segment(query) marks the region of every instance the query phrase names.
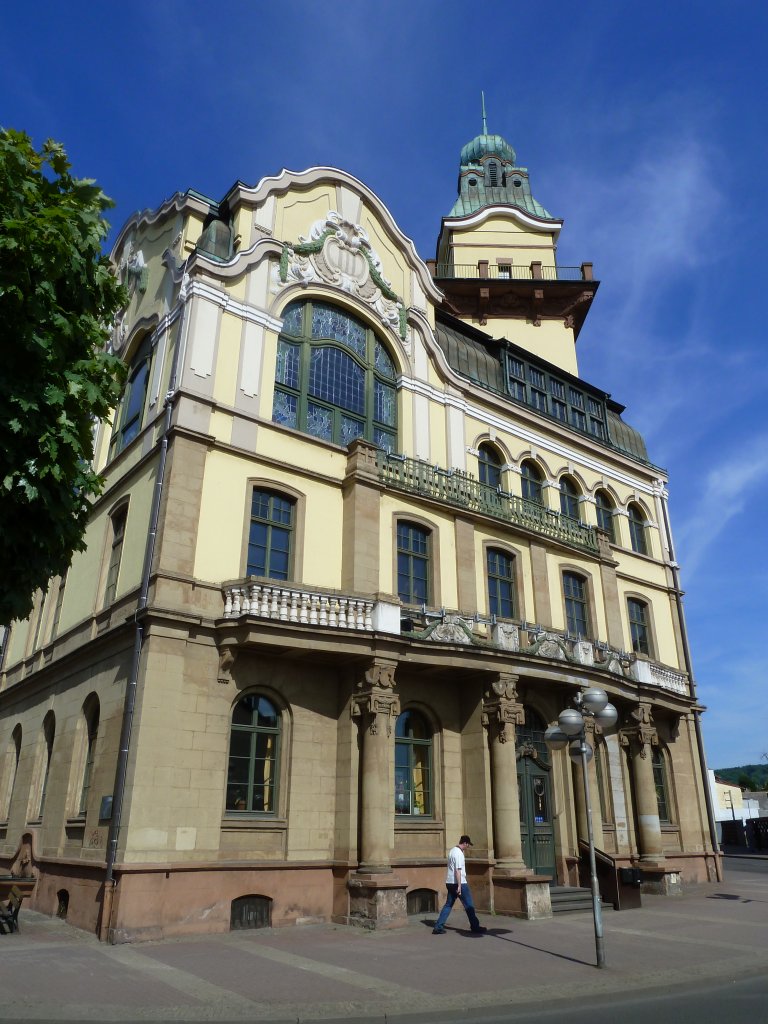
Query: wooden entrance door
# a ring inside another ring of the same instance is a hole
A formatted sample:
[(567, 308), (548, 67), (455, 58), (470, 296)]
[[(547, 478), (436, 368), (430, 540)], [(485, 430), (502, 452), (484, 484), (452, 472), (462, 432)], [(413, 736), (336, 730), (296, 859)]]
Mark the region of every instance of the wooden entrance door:
[(536, 713), (526, 707), (525, 724), (517, 729), (517, 765), (520, 811), (522, 851), (526, 866), (537, 874), (555, 879), (555, 861), (550, 755), (544, 741), (544, 724)]

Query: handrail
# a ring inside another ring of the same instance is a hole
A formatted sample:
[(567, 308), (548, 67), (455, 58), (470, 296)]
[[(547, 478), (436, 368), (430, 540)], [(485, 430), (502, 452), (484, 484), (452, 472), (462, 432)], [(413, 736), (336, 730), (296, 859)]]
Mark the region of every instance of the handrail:
[(377, 465), (380, 481), (389, 487), (420, 495), (509, 522), (571, 545), (598, 552), (597, 530), (591, 526), (565, 516), (534, 501), (527, 500), (479, 482), (469, 473), (458, 470), (450, 470), (405, 456), (394, 456), (384, 452), (377, 452)]
[(536, 280), (586, 280), (583, 267), (568, 267), (553, 265), (537, 265), (535, 270), (529, 265), (490, 265), (481, 267), (477, 264), (450, 264), (436, 263), (434, 267), (434, 277), (445, 279)]

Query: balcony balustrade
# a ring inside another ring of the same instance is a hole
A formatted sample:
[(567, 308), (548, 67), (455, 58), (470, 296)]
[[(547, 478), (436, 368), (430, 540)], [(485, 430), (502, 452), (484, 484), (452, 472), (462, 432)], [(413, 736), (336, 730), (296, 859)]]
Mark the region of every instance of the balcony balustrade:
[(378, 477), (385, 486), (437, 500), (460, 508), (481, 513), (524, 528), (567, 544), (598, 553), (597, 533), (595, 528), (565, 516), (536, 502), (525, 500), (479, 482), (471, 474), (456, 470), (447, 470), (420, 460), (378, 452), (377, 457)]
[(593, 281), (592, 264), (586, 263), (576, 267), (568, 267), (542, 264), (538, 262), (534, 262), (527, 266), (521, 265), (494, 265), (482, 260), (476, 264), (446, 264), (427, 261), (435, 279), (452, 280), (464, 280), (481, 279), (485, 280), (562, 281)]
[(247, 615), (288, 623), (298, 623), (333, 629), (372, 631), (374, 602), (369, 600), (282, 585), (251, 582), (247, 580), (224, 586), (224, 618), (236, 618)]

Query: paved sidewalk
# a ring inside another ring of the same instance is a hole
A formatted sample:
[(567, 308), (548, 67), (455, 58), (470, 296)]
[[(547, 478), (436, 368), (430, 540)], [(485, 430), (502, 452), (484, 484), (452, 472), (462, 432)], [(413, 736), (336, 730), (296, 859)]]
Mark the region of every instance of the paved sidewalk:
[(726, 881), (672, 898), (644, 897), (641, 910), (604, 913), (606, 970), (595, 968), (592, 915), (579, 913), (536, 922), (480, 915), (489, 932), (484, 936), (472, 936), (461, 908), (453, 910), (445, 937), (431, 935), (434, 914), (411, 919), (406, 929), (379, 933), (323, 925), (247, 932), (110, 947), (58, 920), (22, 910), (20, 934), (0, 936), (0, 1021), (281, 1021), (358, 1020), (368, 1022), (448, 1021), (494, 1009), (589, 998), (606, 994), (731, 979), (765, 972), (768, 967), (768, 871), (765, 865), (740, 865), (730, 873), (726, 861)]

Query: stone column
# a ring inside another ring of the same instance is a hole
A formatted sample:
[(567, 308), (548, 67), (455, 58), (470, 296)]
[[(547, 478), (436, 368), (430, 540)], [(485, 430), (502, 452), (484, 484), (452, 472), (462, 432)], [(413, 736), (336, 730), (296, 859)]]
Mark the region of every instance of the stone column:
[(394, 676), (396, 663), (376, 659), (365, 672), (352, 698), (352, 715), (359, 719), (361, 727), (361, 815), (359, 871), (363, 873), (375, 873), (390, 872), (394, 830), (394, 783), (391, 754), (392, 740), (392, 721), (399, 713), (399, 701), (394, 689)]
[(366, 670), (352, 697), (351, 714), (360, 721), (361, 748), (360, 843), (358, 870), (348, 879), (349, 909), (346, 923), (369, 929), (402, 927), (407, 924), (406, 880), (399, 878), (392, 872), (391, 863), (394, 840), (394, 786), (392, 748), (392, 720), (399, 714), (399, 701), (394, 689), (395, 662), (376, 658)]
[(638, 841), (641, 864), (645, 862), (655, 864), (664, 862), (664, 856), (652, 760), (652, 748), (658, 741), (657, 733), (652, 723), (651, 704), (641, 703), (630, 715), (634, 723), (621, 731), (620, 737), (622, 745), (629, 748), (634, 785), (638, 828)]
[(524, 708), (517, 700), (517, 675), (503, 673), (493, 682), (484, 699), (482, 721), (488, 730), (490, 745), (491, 777), (494, 846), (497, 869), (509, 869), (515, 871), (526, 871), (522, 853), (515, 741), (515, 726), (524, 723)]

